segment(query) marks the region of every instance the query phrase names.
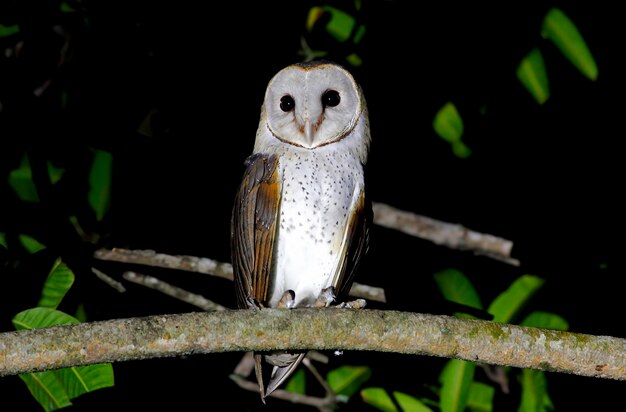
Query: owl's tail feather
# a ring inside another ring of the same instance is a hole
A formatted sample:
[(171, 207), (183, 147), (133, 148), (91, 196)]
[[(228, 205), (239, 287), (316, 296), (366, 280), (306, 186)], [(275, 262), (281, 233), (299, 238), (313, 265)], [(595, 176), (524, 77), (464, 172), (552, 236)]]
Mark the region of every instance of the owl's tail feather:
[[(265, 390), (261, 389), (261, 395), (263, 399), (268, 396), (282, 384), (296, 369), (307, 353), (299, 353), (293, 362), (289, 362), (286, 366), (274, 366), (271, 375), (270, 379), (267, 386)], [(257, 378), (259, 377), (257, 371)]]
[(258, 353), (254, 353), (255, 367), (255, 372), (258, 384), (259, 384), (259, 391), (261, 396), (261, 400), (265, 403), (265, 397), (266, 397), (262, 373), (262, 361), (263, 355)]

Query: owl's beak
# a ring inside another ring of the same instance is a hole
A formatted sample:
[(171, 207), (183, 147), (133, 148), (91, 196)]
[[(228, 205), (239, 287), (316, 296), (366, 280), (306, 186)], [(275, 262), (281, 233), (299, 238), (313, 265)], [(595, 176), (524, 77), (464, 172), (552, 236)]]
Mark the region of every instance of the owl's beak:
[(305, 121), (304, 126), (304, 131), (305, 141), (310, 145), (312, 145), (314, 139), (314, 135), (313, 124), (309, 118), (308, 117)]

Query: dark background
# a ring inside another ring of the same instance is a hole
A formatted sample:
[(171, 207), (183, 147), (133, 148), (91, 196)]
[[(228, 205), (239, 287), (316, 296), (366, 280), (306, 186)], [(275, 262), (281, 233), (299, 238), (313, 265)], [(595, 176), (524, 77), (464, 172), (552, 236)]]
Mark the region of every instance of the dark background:
[[(580, 1), (488, 5), (451, 2), (423, 5), (400, 1), (364, 1), (358, 17), (368, 30), (360, 45), (340, 45), (327, 38), (311, 35), (312, 48), (331, 50), (327, 57), (348, 66), (364, 88), (369, 108), (373, 140), (368, 170), (371, 199), (512, 240), (520, 268), (443, 247), (375, 226), (369, 260), (357, 281), (386, 288), (388, 304), (370, 307), (442, 314), (452, 313), (436, 289), (431, 274), (450, 267), (461, 269), (474, 283), (486, 305), (520, 275), (530, 272), (547, 280), (527, 309), (552, 311), (564, 317), (576, 332), (626, 337), (622, 319), (625, 236), (623, 144), (623, 38), (616, 9)], [(51, 159), (66, 168), (66, 184), (43, 195), (41, 205), (23, 206), (4, 182), (0, 185), (0, 232), (31, 234), (49, 248), (25, 260), (2, 277), (1, 329), (12, 330), (10, 319), (16, 312), (35, 305), (50, 262), (60, 254), (79, 278), (64, 304), (84, 303), (90, 320), (194, 311), (192, 307), (130, 283), (126, 294), (119, 294), (95, 279), (88, 269), (94, 265), (117, 279), (128, 266), (90, 260), (94, 245), (78, 238), (62, 216), (76, 213), (86, 229), (103, 235), (97, 246), (153, 249), (164, 253), (203, 256), (229, 262), (229, 223), (232, 200), (243, 170), (243, 160), (251, 153), (265, 86), (275, 71), (302, 58), (297, 53), (309, 8), (317, 2), (210, 3), (131, 1), (83, 2), (82, 17), (58, 13), (54, 2), (33, 1), (0, 5), (0, 24), (20, 24), (20, 58), (0, 57), (0, 172), (4, 175), (17, 166), (25, 149), (35, 159)], [(139, 407), (156, 410), (206, 408), (225, 402), (230, 410), (273, 410), (293, 407), (272, 399), (264, 409), (255, 394), (241, 391), (227, 378), (242, 354), (233, 353), (114, 364), (117, 386), (77, 398), (74, 411)], [(435, 384), (444, 359), (374, 353), (346, 353), (320, 369), (324, 372), (342, 364), (368, 364), (374, 371), (368, 384), (419, 395), (429, 395), (423, 384)], [(561, 374), (548, 373), (549, 390), (556, 410), (608, 408), (618, 402), (623, 383)], [(541, 38), (541, 22), (549, 7), (559, 7), (574, 21), (598, 63), (599, 77), (594, 83), (578, 72), (553, 44)], [(114, 158), (112, 205), (104, 222), (96, 222), (85, 203), (84, 171), (90, 163), (89, 148), (109, 150)], [(136, 268), (234, 308), (232, 284), (200, 275), (156, 269)], [(465, 122), (464, 142), (474, 151), (470, 159), (459, 159), (431, 128), (434, 115), (448, 101), (454, 102)], [(538, 46), (545, 59), (552, 95), (544, 105), (538, 105), (514, 75), (521, 58)], [(39, 410), (18, 377), (6, 377), (0, 383), (0, 392), (26, 410)], [(519, 389), (513, 380), (511, 396), (497, 394), (496, 410), (517, 410)], [(58, 24), (70, 38), (70, 56), (61, 67), (56, 66), (63, 38), (52, 30)], [(365, 62), (359, 68), (349, 67), (342, 57), (356, 50)], [(152, 111), (151, 137), (136, 132), (143, 119)], [(31, 92), (47, 80), (52, 83), (40, 98)], [(0, 47), (15, 47), (15, 39), (3, 38)], [(483, 371), (477, 370), (477, 379), (486, 381)], [(58, 103), (64, 93), (67, 100), (64, 108)], [(335, 5), (350, 10), (351, 2)]]

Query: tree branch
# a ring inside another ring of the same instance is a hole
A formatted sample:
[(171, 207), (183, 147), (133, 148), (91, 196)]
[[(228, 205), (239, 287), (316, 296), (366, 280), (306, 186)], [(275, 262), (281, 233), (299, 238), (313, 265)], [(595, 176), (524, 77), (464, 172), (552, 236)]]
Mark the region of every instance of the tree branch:
[(473, 251), (474, 253), (487, 256), (518, 267), (520, 262), (510, 256), (513, 245), (512, 241), (491, 235), (473, 231), (461, 225), (444, 222), (395, 208), (387, 204), (373, 202), (374, 222), (381, 226), (397, 230), (410, 235), (415, 236), (452, 249)]
[[(185, 255), (181, 256), (176, 256), (159, 253), (152, 250), (131, 250), (119, 248), (109, 249), (102, 248), (94, 252), (94, 257), (101, 260), (114, 261), (123, 263), (136, 264), (207, 274), (233, 280), (233, 270), (231, 264), (217, 261), (211, 259)], [(371, 301), (386, 302), (384, 289), (354, 282), (349, 294), (354, 297), (361, 298)]]
[[(330, 406), (336, 405), (336, 401), (330, 397), (321, 398), (304, 394), (289, 392), (283, 389), (277, 389), (269, 395), (271, 397), (291, 402), (297, 404), (312, 406), (318, 408), (318, 410), (323, 411), (331, 410)], [(231, 374), (230, 379), (234, 381), (240, 388), (253, 392), (258, 393), (259, 389), (258, 383), (250, 381), (236, 374)]]
[(103, 272), (97, 269), (92, 267), (91, 270), (99, 279), (116, 290), (120, 293), (124, 293), (126, 290), (122, 283), (119, 282), (115, 280)]
[(233, 270), (231, 264), (217, 261), (212, 259), (189, 256), (175, 256), (159, 253), (152, 250), (132, 250), (115, 248), (113, 249), (99, 249), (94, 253), (94, 257), (101, 260), (115, 261), (124, 263), (145, 265), (150, 266), (208, 274), (230, 280), (233, 280)]
[[(295, 404), (303, 404), (316, 407), (321, 411), (327, 411), (334, 410), (333, 406), (336, 406), (339, 400), (337, 396), (333, 394), (326, 395), (325, 397), (318, 397), (290, 392), (279, 389), (270, 394), (269, 396), (291, 402)], [(246, 379), (253, 372), (255, 362), (252, 352), (247, 352), (242, 358), (235, 368), (234, 372), (230, 375), (230, 379), (234, 381), (241, 388), (258, 394), (259, 388), (258, 382)], [(315, 351), (309, 351), (303, 361), (303, 364), (313, 366), (309, 359), (328, 363), (328, 358), (324, 355)], [(322, 386), (329, 387), (327, 383), (322, 379)], [(321, 378), (319, 372), (315, 378)]]
[(626, 339), (541, 329), (477, 320), (393, 311), (367, 310), (332, 309), (284, 309), (243, 310), (165, 315), (76, 324), (4, 333), (0, 334), (0, 376), (98, 363), (216, 352), (293, 349), (332, 350), (336, 349), (392, 352), (456, 358), (475, 362), (545, 370), (626, 381)]
[(220, 311), (227, 310), (229, 309), (206, 298), (201, 295), (193, 293), (172, 285), (166, 282), (151, 276), (149, 276), (130, 271), (126, 271), (123, 275), (123, 278), (131, 282), (154, 289), (168, 295), (195, 306), (206, 311)]

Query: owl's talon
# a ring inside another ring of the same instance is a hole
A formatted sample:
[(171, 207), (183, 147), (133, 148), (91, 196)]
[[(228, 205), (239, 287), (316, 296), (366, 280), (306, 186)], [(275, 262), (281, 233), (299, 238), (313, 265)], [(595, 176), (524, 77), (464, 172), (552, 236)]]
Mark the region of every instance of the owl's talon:
[(316, 300), (312, 305), (313, 308), (322, 308), (329, 307), (335, 300), (335, 289), (332, 285), (330, 287), (323, 289), (318, 296)]
[(290, 309), (294, 307), (295, 305), (295, 292), (292, 290), (289, 290), (285, 291), (277, 304), (277, 308), (285, 308)]

